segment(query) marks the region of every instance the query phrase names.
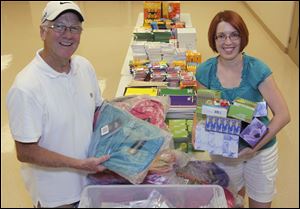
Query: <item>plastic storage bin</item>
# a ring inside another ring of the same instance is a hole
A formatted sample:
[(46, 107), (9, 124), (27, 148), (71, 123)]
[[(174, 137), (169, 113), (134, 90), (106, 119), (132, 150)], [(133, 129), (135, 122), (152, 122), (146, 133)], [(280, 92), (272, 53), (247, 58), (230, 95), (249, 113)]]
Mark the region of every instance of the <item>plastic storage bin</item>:
[[(227, 208), (227, 204), (223, 188), (217, 185), (90, 185), (85, 188), (82, 193), (79, 208), (86, 208), (117, 207), (124, 207), (124, 204), (128, 206), (139, 201), (144, 203), (152, 197), (154, 193), (160, 195), (159, 201), (165, 203), (160, 205), (162, 207), (191, 208), (205, 207), (212, 208), (212, 207)], [(154, 205), (144, 205), (140, 207), (149, 207)], [(158, 204), (154, 206), (158, 209)], [(152, 201), (148, 202), (149, 203), (153, 203)]]

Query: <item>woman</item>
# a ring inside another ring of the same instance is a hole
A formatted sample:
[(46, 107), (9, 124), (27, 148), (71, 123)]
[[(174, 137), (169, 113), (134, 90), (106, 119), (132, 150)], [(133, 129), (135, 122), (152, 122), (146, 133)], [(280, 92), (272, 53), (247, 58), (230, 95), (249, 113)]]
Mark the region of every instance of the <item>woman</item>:
[(266, 101), (273, 114), (271, 121), (266, 117), (260, 117), (259, 119), (268, 126), (268, 132), (256, 146), (252, 148), (240, 139), (239, 146), (245, 148), (240, 151), (237, 159), (226, 158), (219, 155), (211, 155), (212, 160), (220, 167), (224, 169), (230, 177), (233, 187), (238, 194), (244, 196), (246, 191), (249, 198), (249, 207), (271, 207), (272, 199), (276, 191), (275, 186), (275, 179), (277, 171), (277, 145), (275, 136), (290, 120), (288, 108), (276, 84), (271, 71), (268, 66), (261, 61), (244, 53), (243, 50), (247, 46), (249, 33), (247, 28), (243, 20), (236, 12), (227, 10), (218, 13), (213, 19), (210, 25), (208, 33), (209, 44), (213, 51), (219, 55), (207, 60), (199, 66), (196, 73), (196, 77), (199, 88), (207, 88), (221, 91), (221, 97), (231, 102), (238, 97), (246, 99), (255, 102)]

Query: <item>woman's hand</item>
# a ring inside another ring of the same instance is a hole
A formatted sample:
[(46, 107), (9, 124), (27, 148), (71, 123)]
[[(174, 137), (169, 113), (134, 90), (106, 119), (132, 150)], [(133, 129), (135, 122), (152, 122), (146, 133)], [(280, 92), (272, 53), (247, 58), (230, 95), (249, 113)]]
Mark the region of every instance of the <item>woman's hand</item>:
[(245, 147), (247, 148), (242, 149), (239, 153), (238, 157), (243, 159), (247, 160), (255, 156), (257, 152), (253, 149), (249, 147)]

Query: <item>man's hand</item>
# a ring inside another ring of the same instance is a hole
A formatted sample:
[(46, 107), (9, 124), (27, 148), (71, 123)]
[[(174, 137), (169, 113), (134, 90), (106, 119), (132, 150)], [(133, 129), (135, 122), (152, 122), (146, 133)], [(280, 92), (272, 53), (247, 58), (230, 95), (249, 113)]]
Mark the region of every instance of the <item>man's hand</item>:
[(92, 173), (100, 172), (106, 169), (106, 167), (100, 164), (102, 163), (110, 158), (110, 156), (109, 155), (105, 155), (103, 156), (98, 158), (94, 157), (89, 158), (82, 160), (80, 165), (80, 169), (88, 171)]
[(101, 163), (102, 163), (111, 157), (109, 155), (105, 155), (98, 158), (94, 157), (89, 158), (85, 159), (79, 159), (67, 156), (41, 147), (36, 143), (24, 143), (15, 141), (16, 145), (17, 157), (19, 161), (34, 164), (45, 167), (53, 167), (57, 168), (62, 167), (69, 168), (73, 168), (86, 171), (95, 173), (96, 172), (102, 171), (106, 169)]

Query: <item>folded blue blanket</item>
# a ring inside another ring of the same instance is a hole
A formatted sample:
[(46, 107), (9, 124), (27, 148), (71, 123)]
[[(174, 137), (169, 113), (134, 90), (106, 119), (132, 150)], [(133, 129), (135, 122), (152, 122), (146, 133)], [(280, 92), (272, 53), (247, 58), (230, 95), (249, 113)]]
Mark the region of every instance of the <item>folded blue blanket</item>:
[(149, 123), (135, 117), (129, 113), (114, 106), (106, 102), (104, 102), (100, 109), (99, 115), (96, 120), (91, 142), (88, 153), (89, 156), (99, 157), (108, 154), (111, 156), (109, 160), (105, 161), (103, 165), (110, 170), (129, 180), (132, 184), (137, 184), (142, 182), (148, 171), (150, 165), (165, 142), (166, 132), (159, 128)]

